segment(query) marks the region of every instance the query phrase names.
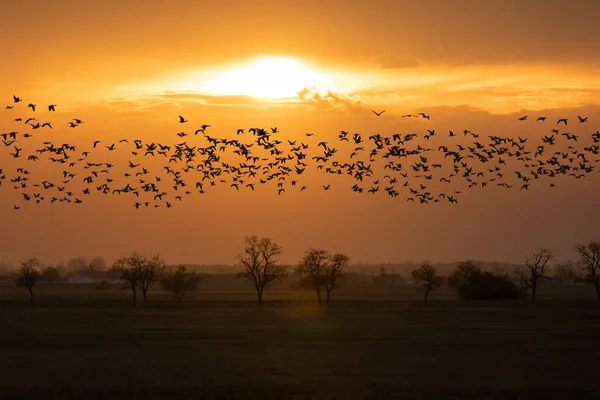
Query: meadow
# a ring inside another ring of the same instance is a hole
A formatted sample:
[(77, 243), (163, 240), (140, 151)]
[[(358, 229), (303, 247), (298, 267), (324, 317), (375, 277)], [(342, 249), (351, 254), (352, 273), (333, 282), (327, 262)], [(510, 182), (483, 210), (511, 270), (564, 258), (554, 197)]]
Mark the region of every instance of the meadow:
[(317, 306), (313, 292), (299, 292), (280, 286), (265, 294), (264, 307), (257, 307), (254, 293), (236, 284), (227, 285), (204, 279), (198, 291), (178, 303), (157, 287), (149, 293), (148, 304), (131, 305), (130, 291), (117, 289), (95, 290), (92, 285), (40, 284), (35, 287), (36, 301), (32, 306), (24, 288), (0, 287), (0, 398), (147, 399), (162, 398), (269, 399), (600, 399), (599, 370), (600, 305), (589, 286), (543, 287), (535, 304), (528, 299), (504, 301), (459, 301), (446, 288), (432, 294), (428, 306), (422, 304), (420, 295), (410, 284), (386, 290), (357, 285), (336, 291), (329, 306)]

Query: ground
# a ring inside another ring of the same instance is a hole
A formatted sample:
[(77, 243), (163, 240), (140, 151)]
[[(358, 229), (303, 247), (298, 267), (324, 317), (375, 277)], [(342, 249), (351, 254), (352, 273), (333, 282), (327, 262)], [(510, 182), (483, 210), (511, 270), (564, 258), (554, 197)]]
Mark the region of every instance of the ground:
[(269, 292), (262, 310), (257, 307), (252, 293), (202, 291), (178, 304), (161, 291), (150, 291), (148, 304), (130, 305), (129, 291), (97, 290), (87, 286), (38, 286), (35, 305), (29, 305), (25, 289), (0, 287), (0, 398), (113, 398), (352, 399), (396, 398), (401, 399), (600, 399), (600, 304), (589, 287), (565, 288), (557, 295), (540, 292), (538, 301), (466, 302), (453, 299), (451, 293), (432, 293), (429, 306), (423, 306), (413, 288), (382, 292), (353, 290), (334, 293), (332, 305), (318, 307), (311, 292)]

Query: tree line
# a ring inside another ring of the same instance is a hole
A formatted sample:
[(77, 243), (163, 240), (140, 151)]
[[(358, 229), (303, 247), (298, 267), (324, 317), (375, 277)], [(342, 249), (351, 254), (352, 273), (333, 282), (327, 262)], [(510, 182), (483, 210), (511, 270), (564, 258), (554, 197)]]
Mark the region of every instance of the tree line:
[[(426, 263), (412, 271), (411, 275), (414, 282), (423, 293), (423, 300), (426, 305), (430, 293), (445, 284), (456, 291), (461, 299), (516, 298), (529, 294), (535, 301), (541, 281), (591, 282), (600, 301), (600, 241), (592, 241), (587, 244), (574, 246), (574, 250), (579, 257), (576, 263), (553, 263), (554, 257), (550, 249), (540, 248), (525, 259), (522, 268), (512, 272), (484, 271), (470, 261), (461, 262), (448, 277), (441, 276), (433, 266)], [(272, 283), (291, 275), (298, 276), (298, 288), (314, 290), (319, 304), (329, 304), (333, 290), (339, 288), (347, 275), (351, 259), (346, 255), (321, 249), (309, 248), (295, 267), (286, 266), (278, 262), (282, 251), (281, 246), (272, 239), (250, 236), (245, 238), (244, 249), (236, 258), (236, 265), (243, 269), (237, 276), (252, 285), (256, 293), (258, 305), (262, 307), (264, 290)], [(146, 304), (148, 289), (157, 282), (178, 300), (182, 300), (186, 294), (197, 289), (201, 278), (198, 273), (189, 271), (185, 265), (167, 267), (164, 261), (157, 255), (150, 257), (135, 251), (130, 254), (124, 255), (114, 262), (110, 271), (117, 272), (124, 289), (131, 289), (133, 303), (137, 304), (138, 292), (142, 294), (142, 300)], [(33, 287), (43, 274), (48, 272), (37, 258), (32, 258), (21, 263), (16, 280), (17, 285), (25, 287), (34, 301)]]

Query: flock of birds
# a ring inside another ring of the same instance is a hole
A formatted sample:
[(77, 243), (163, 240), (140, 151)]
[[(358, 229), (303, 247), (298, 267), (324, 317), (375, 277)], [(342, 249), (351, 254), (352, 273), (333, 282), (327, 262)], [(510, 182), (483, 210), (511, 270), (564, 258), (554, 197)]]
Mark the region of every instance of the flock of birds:
[[(430, 128), (421, 136), (416, 133), (397, 133), (390, 136), (375, 134), (369, 136), (342, 130), (337, 135), (337, 144), (322, 140), (309, 133), (299, 140), (282, 139), (277, 127), (238, 129), (234, 139), (213, 136), (209, 131), (210, 125), (204, 124), (188, 133), (181, 131), (176, 134), (176, 143), (147, 142), (142, 139), (123, 138), (113, 143), (95, 139), (84, 147), (44, 140), (39, 130), (55, 129), (51, 123), (37, 119), (56, 111), (57, 105), (51, 104), (40, 110), (33, 102), (25, 106), (21, 98), (13, 95), (13, 102), (6, 106), (6, 113), (22, 110), (31, 114), (27, 117), (12, 115), (13, 122), (24, 128), (1, 134), (3, 154), (0, 149), (0, 162), (10, 159), (19, 165), (9, 170), (0, 163), (0, 188), (18, 190), (20, 202), (12, 207), (18, 211), (24, 203), (40, 204), (45, 202), (79, 204), (92, 194), (131, 196), (134, 208), (157, 207), (170, 207), (193, 194), (201, 194), (218, 185), (225, 185), (234, 190), (254, 190), (260, 185), (273, 185), (278, 195), (282, 195), (291, 190), (306, 191), (310, 185), (300, 182), (301, 176), (314, 165), (317, 170), (329, 175), (341, 175), (352, 179), (347, 189), (360, 194), (385, 193), (390, 196), (424, 204), (443, 201), (457, 203), (462, 190), (446, 190), (444, 186), (462, 180), (465, 188), (484, 187), (491, 185), (526, 190), (534, 180), (547, 178), (551, 187), (556, 187), (556, 177), (568, 176), (580, 179), (595, 170), (595, 163), (600, 161), (600, 132), (591, 133), (591, 140), (582, 146), (579, 136), (558, 128), (568, 128), (569, 118), (560, 118), (554, 127), (535, 144), (530, 137), (487, 136), (471, 131), (439, 133)], [(33, 181), (31, 164), (48, 162), (58, 166), (56, 178)], [(127, 152), (122, 167), (106, 161), (106, 154), (118, 150)], [(429, 114), (405, 114), (403, 117), (430, 120)], [(85, 122), (74, 117), (67, 125), (71, 128), (78, 128)], [(325, 182), (317, 189), (328, 191), (338, 184)], [(443, 144), (427, 147), (437, 137), (443, 137)], [(587, 123), (587, 117), (577, 116), (576, 123)], [(178, 124), (190, 123), (183, 116), (179, 116)], [(538, 116), (535, 122), (546, 122), (546, 116)], [(523, 116), (517, 119), (524, 122), (529, 116)], [(379, 118), (384, 111), (373, 113)]]

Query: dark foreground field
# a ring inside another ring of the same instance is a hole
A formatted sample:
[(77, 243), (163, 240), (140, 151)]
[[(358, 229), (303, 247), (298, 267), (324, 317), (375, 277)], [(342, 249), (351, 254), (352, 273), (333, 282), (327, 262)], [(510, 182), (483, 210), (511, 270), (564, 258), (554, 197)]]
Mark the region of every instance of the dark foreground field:
[(36, 306), (29, 306), (23, 289), (3, 288), (0, 318), (0, 398), (135, 398), (336, 399), (464, 399), (600, 399), (600, 304), (592, 298), (572, 296), (541, 297), (535, 305), (528, 301), (462, 303), (445, 296), (432, 296), (429, 307), (423, 307), (414, 295), (341, 293), (329, 307), (317, 307), (310, 293), (271, 293), (262, 311), (255, 306), (249, 293), (200, 293), (180, 304), (168, 301), (165, 293), (151, 293), (149, 305), (130, 306), (128, 292), (40, 289)]

